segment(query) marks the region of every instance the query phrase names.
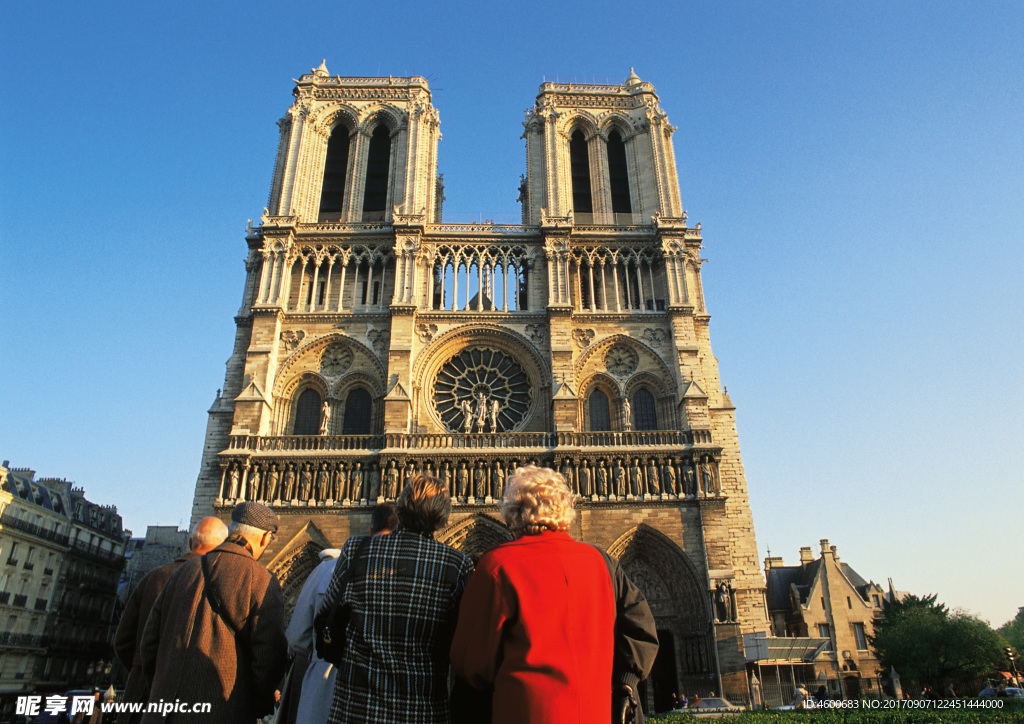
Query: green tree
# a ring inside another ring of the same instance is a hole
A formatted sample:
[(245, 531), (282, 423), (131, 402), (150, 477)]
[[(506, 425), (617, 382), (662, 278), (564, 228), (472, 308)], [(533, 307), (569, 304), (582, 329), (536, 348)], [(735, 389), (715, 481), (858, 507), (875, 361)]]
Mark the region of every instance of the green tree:
[[(1016, 617), (999, 628), (997, 632), (1004, 637), (1015, 650), (1020, 662), (1020, 657), (1024, 656), (1024, 607), (1021, 607)], [(1021, 663), (1017, 663), (1019, 668)]]
[(943, 604), (937, 602), (935, 595), (920, 597), (911, 595), (889, 606), (869, 640), (885, 671), (893, 666), (903, 679), (939, 688), (950, 678), (981, 676), (998, 669), (1005, 660), (1005, 640), (990, 628), (987, 623), (965, 613), (950, 613)]

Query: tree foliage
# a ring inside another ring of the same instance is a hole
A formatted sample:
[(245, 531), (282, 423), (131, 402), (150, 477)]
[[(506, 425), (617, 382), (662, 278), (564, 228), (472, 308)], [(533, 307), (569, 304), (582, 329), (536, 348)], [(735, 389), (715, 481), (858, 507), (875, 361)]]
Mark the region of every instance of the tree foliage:
[(1024, 657), (1024, 607), (1022, 607), (1014, 619), (1006, 623), (996, 631), (1003, 636), (1016, 651), (1018, 659), (1018, 668), (1021, 667), (1021, 657)]
[(1006, 641), (983, 621), (965, 613), (950, 613), (943, 604), (937, 602), (935, 595), (920, 597), (912, 595), (890, 605), (876, 627), (870, 642), (884, 669), (894, 668), (904, 679), (939, 688), (949, 678), (982, 676), (1000, 668), (1004, 662)]

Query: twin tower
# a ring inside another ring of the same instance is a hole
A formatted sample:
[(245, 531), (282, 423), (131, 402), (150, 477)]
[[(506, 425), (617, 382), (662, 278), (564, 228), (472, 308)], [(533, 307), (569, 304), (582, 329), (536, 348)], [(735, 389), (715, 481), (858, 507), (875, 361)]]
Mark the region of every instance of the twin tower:
[(411, 474), (429, 472), (449, 484), (454, 514), (438, 538), (475, 556), (511, 537), (496, 510), (506, 476), (518, 466), (533, 463), (558, 468), (581, 499), (573, 535), (600, 546), (618, 559), (647, 596), (657, 620), (663, 650), (643, 692), (649, 708), (664, 708), (674, 693), (747, 692), (744, 635), (768, 630), (764, 594), (732, 404), (720, 381), (701, 288), (701, 227), (690, 228), (682, 208), (670, 126), (653, 87), (631, 72), (622, 85), (544, 84), (524, 121), (527, 167), (520, 186), (522, 225), (444, 223), (443, 184), (436, 165), (440, 122), (424, 78), (349, 78), (332, 76), (323, 64), (297, 81), (294, 103), (283, 118), (269, 201), (258, 225), (248, 227), (247, 275), (224, 387), (212, 405), (192, 519), (213, 513), (226, 518), (238, 500), (263, 500), (279, 514), (283, 527), (268, 557), (288, 596), (294, 598), (322, 548), (339, 547), (349, 535), (365, 532), (373, 503), (394, 497)]

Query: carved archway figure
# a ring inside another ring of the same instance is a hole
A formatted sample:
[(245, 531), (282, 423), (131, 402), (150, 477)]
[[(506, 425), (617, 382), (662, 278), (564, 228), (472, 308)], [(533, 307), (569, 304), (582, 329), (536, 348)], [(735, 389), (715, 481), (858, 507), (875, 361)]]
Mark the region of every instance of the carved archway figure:
[(477, 514), (464, 519), (450, 526), (437, 536), (437, 541), (451, 546), (469, 555), (476, 561), (485, 553), (500, 544), (513, 540), (512, 534), (502, 522), (484, 514)]
[(267, 565), (268, 570), (277, 576), (285, 600), (286, 620), (290, 618), (301, 589), (312, 570), (320, 563), (319, 555), (322, 550), (333, 547), (331, 543), (321, 531), (311, 522), (307, 522)]

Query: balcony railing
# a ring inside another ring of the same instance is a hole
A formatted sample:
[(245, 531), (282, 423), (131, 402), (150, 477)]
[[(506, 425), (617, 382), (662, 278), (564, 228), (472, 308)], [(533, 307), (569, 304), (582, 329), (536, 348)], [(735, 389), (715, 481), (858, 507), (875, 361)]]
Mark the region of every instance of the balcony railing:
[(712, 441), (710, 430), (665, 430), (659, 431), (580, 432), (468, 433), (390, 433), (385, 435), (311, 436), (231, 436), (225, 454), (253, 453), (362, 452), (377, 452), (383, 450), (496, 450), (523, 449), (552, 451), (558, 448), (600, 447), (606, 448), (661, 447), (677, 447), (689, 445), (710, 445)]
[(365, 435), (348, 435), (346, 436), (230, 436), (228, 452), (306, 452), (329, 451), (370, 451), (382, 449), (383, 436)]
[(27, 600), (27, 595), (23, 594), (19, 595), (14, 596), (12, 605), (16, 607), (25, 607)]
[(0, 526), (5, 527), (10, 527), (29, 534), (41, 539), (57, 543), (60, 545), (68, 545), (68, 536), (24, 520), (20, 520), (14, 515), (6, 510), (0, 517)]
[(7, 605), (10, 600), (11, 595), (9, 591), (0, 592), (0, 604)]
[(385, 434), (386, 445), (387, 449), (472, 449), (551, 448), (553, 441), (553, 434), (544, 432), (528, 433), (506, 433), (494, 434), (486, 433), (472, 434)]
[(123, 554), (118, 552), (103, 550), (98, 545), (85, 543), (79, 540), (72, 543), (72, 549), (77, 553), (101, 563), (109, 565), (120, 562), (123, 566), (124, 559)]

